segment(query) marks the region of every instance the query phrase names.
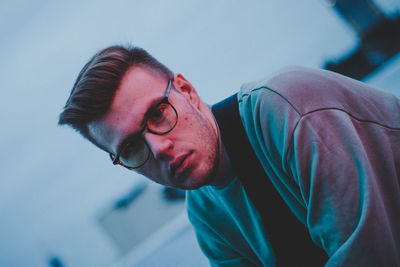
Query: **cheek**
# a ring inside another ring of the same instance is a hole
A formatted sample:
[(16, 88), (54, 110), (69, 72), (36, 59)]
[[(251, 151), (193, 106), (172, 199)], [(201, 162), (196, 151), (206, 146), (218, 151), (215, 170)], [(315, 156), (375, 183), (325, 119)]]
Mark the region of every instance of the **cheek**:
[(185, 127), (191, 127), (191, 129), (194, 125), (193, 121), (191, 119), (188, 115), (184, 115), (182, 119), (182, 121)]

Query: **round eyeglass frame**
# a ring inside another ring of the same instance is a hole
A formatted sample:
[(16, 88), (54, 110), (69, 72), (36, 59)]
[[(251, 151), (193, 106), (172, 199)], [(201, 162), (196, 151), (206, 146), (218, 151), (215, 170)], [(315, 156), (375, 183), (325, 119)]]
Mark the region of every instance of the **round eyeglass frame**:
[[(158, 135), (163, 135), (167, 134), (172, 131), (175, 127), (178, 121), (178, 113), (173, 105), (168, 100), (169, 96), (172, 86), (173, 79), (170, 79), (168, 83), (168, 84), (165, 95), (161, 101), (156, 105), (157, 107), (161, 105), (162, 104), (166, 104), (170, 106), (173, 110), (175, 112), (176, 118), (175, 122), (171, 128), (167, 131), (163, 132), (157, 132), (150, 129), (147, 124), (148, 118), (145, 119), (146, 122), (143, 128), (140, 132), (141, 133), (142, 133), (146, 130), (150, 133)], [(129, 143), (129, 137), (125, 142), (125, 144), (122, 144), (120, 149), (115, 156), (111, 153), (109, 153), (109, 155), (114, 165), (120, 165), (130, 170), (139, 168), (146, 164), (148, 160), (150, 157), (150, 149), (146, 141), (145, 141), (142, 136), (142, 140), (147, 148), (148, 153), (147, 154), (146, 159), (139, 165), (134, 167), (125, 165), (119, 158), (121, 153), (124, 149)]]

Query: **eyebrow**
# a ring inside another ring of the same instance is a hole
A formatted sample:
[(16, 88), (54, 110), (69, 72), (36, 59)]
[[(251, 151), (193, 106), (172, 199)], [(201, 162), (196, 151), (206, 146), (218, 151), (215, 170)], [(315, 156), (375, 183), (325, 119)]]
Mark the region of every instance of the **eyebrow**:
[(161, 96), (161, 97), (153, 99), (148, 106), (142, 120), (140, 124), (141, 126), (140, 131), (138, 132), (127, 135), (123, 140), (117, 147), (117, 151), (116, 149), (117, 154), (115, 155), (119, 155), (124, 147), (129, 143), (129, 141), (133, 139), (138, 136), (140, 132), (142, 132), (145, 126), (146, 120), (151, 111), (158, 105), (162, 102), (165, 96)]

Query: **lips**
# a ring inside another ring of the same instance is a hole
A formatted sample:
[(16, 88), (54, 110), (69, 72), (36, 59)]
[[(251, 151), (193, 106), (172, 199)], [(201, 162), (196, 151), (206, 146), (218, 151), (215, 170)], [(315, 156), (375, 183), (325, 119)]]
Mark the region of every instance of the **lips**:
[(188, 163), (186, 160), (191, 154), (192, 153), (187, 153), (189, 154), (185, 154), (178, 157), (173, 161), (171, 162), (170, 167), (170, 173), (171, 177), (180, 176), (180, 174), (184, 172), (187, 167)]

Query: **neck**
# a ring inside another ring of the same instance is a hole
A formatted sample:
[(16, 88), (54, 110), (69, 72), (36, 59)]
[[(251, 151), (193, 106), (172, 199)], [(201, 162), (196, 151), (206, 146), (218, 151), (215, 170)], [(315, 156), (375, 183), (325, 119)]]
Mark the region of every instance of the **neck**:
[(226, 150), (221, 138), (221, 135), (219, 129), (218, 124), (211, 110), (211, 106), (207, 106), (208, 113), (210, 117), (210, 121), (213, 126), (217, 138), (218, 152), (218, 164), (215, 177), (211, 183), (210, 184), (210, 185), (218, 187), (223, 187), (227, 185), (230, 181), (230, 177), (232, 176), (232, 169), (230, 163), (229, 157)]

